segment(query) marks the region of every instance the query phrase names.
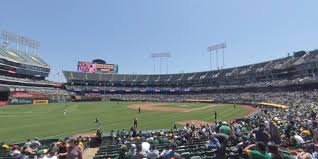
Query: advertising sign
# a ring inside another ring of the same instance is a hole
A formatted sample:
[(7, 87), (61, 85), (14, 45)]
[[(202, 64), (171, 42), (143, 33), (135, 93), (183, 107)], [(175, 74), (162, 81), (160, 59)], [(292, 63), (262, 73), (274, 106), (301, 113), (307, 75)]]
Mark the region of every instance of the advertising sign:
[(48, 104), (49, 103), (48, 100), (33, 100), (33, 104)]
[(30, 99), (23, 99), (13, 98), (9, 100), (10, 104), (32, 104), (32, 101), (34, 100)]
[(41, 98), (39, 99), (44, 98), (48, 98), (48, 95), (38, 94), (26, 92), (14, 92), (10, 94), (10, 98)]
[(0, 101), (0, 106), (8, 105), (8, 102), (6, 101)]

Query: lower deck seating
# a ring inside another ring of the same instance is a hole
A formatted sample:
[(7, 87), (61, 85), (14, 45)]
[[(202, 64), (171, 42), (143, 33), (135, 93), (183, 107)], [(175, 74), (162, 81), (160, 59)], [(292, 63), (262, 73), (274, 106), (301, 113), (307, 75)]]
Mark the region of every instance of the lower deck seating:
[[(199, 158), (212, 159), (216, 159), (217, 157), (217, 152), (214, 150), (208, 150), (207, 146), (208, 142), (207, 140), (194, 140), (190, 142), (178, 145), (177, 148), (176, 152), (180, 154), (182, 158), (188, 159)], [(104, 143), (99, 149), (95, 156), (94, 155), (94, 159), (117, 158), (119, 157), (122, 152), (122, 146), (121, 144), (113, 145), (108, 145)], [(227, 158), (232, 159), (238, 159), (239, 157), (239, 153), (237, 152), (237, 148), (232, 146), (228, 146), (230, 147), (226, 147), (226, 152)], [(164, 149), (165, 145), (163, 144), (158, 144), (157, 146), (156, 144), (156, 149), (161, 153)], [(128, 150), (131, 148), (131, 144), (125, 144)]]

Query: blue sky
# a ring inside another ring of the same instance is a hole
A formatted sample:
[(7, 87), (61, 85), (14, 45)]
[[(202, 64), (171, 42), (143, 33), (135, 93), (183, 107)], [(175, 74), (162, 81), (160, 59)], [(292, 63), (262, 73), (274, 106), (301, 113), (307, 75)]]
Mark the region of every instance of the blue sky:
[[(278, 0), (257, 1), (253, 0), (224, 0), (220, 1), (212, 0), (130, 0), (53, 0), (49, 1), (39, 0), (8, 0), (1, 1), (0, 18), (0, 29), (15, 32), (32, 38), (41, 42), (40, 56), (52, 66), (52, 75), (50, 79), (57, 80), (55, 73), (61, 70), (76, 70), (77, 60), (90, 61), (96, 58), (106, 59), (107, 62), (118, 64), (120, 73), (153, 73), (153, 62), (149, 57), (149, 53), (164, 52), (169, 52), (173, 55), (169, 62), (169, 73), (201, 71), (209, 70), (209, 56), (207, 52), (207, 46), (225, 41), (228, 47), (225, 51), (225, 67), (233, 67), (283, 57), (292, 52), (302, 50), (311, 50), (317, 48), (318, 26), (318, 1)], [(215, 70), (215, 56), (212, 61)], [(162, 70), (166, 70), (164, 63)]]

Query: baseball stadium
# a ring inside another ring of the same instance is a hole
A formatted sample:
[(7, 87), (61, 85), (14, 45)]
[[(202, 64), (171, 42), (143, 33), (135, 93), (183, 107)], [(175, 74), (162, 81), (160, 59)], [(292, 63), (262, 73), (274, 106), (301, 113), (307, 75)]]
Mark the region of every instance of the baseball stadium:
[[(318, 110), (317, 104), (318, 96), (318, 49), (299, 49), (287, 55), (268, 60), (245, 62), (238, 66), (225, 67), (224, 50), (232, 46), (224, 42), (208, 46), (210, 62), (206, 64), (211, 69), (185, 72), (168, 72), (168, 59), (173, 55), (169, 52), (150, 53), (150, 58), (154, 60), (154, 73), (123, 73), (119, 69), (128, 69), (117, 64), (107, 62), (103, 55), (93, 59), (88, 54), (86, 59), (78, 59), (65, 57), (67, 61), (76, 61), (75, 69), (61, 69), (57, 77), (66, 80), (53, 80), (49, 77), (53, 73), (52, 64), (39, 53), (39, 42), (13, 32), (1, 31), (0, 67), (0, 159), (168, 159), (318, 159), (318, 122), (316, 118)], [(167, 72), (163, 74), (161, 70), (163, 59), (167, 64)], [(216, 69), (212, 68), (212, 55), (216, 55)], [(155, 60), (160, 60), (160, 72), (156, 72)], [(137, 72), (138, 67), (130, 66)], [(67, 65), (57, 61), (58, 65)]]

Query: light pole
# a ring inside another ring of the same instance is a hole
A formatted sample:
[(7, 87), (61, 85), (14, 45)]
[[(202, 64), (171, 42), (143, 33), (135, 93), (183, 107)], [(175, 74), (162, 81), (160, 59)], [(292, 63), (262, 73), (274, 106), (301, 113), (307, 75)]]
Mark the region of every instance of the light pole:
[(210, 70), (212, 70), (212, 62), (211, 58), (213, 51), (215, 51), (216, 57), (216, 68), (219, 69), (219, 65), (218, 62), (219, 64), (218, 55), (218, 50), (222, 49), (222, 57), (223, 63), (222, 68), (224, 68), (224, 50), (226, 47), (226, 43), (219, 43), (221, 44), (212, 45), (207, 48), (208, 51), (210, 55)]
[(159, 66), (160, 64), (159, 68), (160, 75), (162, 72), (162, 60), (166, 60), (166, 64), (167, 74), (168, 72), (168, 59), (171, 58), (171, 54), (168, 52), (164, 52), (160, 53), (154, 53), (150, 54), (150, 56), (153, 60), (154, 64), (154, 74), (156, 73), (155, 70), (155, 65), (156, 59), (160, 58), (159, 59)]

